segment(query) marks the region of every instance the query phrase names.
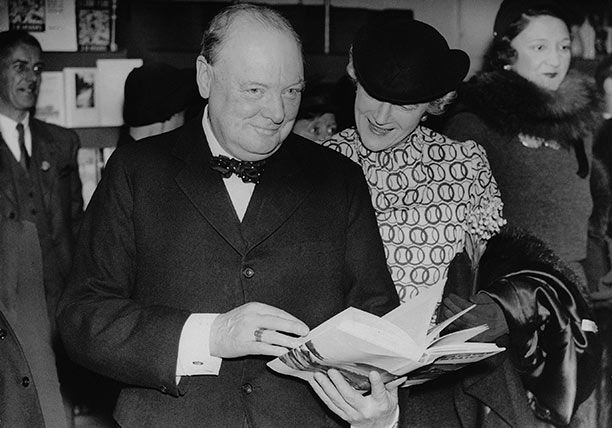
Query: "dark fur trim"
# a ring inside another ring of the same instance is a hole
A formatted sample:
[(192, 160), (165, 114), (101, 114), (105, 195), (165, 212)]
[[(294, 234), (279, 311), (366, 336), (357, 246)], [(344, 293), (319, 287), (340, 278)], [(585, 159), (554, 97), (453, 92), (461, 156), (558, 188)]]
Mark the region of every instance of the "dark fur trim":
[(524, 270), (537, 270), (546, 272), (559, 278), (564, 282), (572, 282), (576, 288), (585, 293), (580, 281), (570, 268), (540, 239), (526, 231), (515, 227), (506, 226), (488, 241), (486, 249), (479, 262), (478, 275), (478, 289), (484, 289), (495, 280), (513, 272)]
[(477, 74), (459, 89), (459, 96), (464, 107), (478, 115), (487, 125), (503, 135), (514, 136), (520, 133), (555, 141), (567, 147), (572, 140), (581, 140), (595, 129), (599, 121), (600, 101), (593, 84), (588, 78), (575, 71), (570, 72), (557, 91), (548, 91), (537, 86), (512, 71), (497, 71)]

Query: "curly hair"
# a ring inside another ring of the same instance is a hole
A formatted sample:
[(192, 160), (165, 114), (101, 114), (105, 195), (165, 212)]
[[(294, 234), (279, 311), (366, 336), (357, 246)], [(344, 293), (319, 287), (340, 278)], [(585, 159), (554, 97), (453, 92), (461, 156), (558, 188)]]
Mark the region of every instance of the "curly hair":
[(555, 10), (543, 7), (544, 8), (535, 8), (527, 9), (518, 19), (508, 26), (504, 33), (495, 35), (488, 48), (484, 56), (483, 71), (493, 71), (502, 69), (507, 65), (512, 65), (516, 60), (517, 52), (511, 45), (512, 40), (523, 31), (534, 17), (543, 16), (551, 16), (562, 20), (569, 27), (565, 17)]

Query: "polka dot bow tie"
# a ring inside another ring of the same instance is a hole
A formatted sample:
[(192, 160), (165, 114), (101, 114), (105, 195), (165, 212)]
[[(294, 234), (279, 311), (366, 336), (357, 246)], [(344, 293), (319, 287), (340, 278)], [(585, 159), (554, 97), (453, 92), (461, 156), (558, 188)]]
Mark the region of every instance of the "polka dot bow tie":
[(244, 181), (246, 183), (251, 182), (257, 184), (259, 181), (264, 170), (265, 160), (257, 161), (242, 161), (226, 157), (227, 156), (220, 155), (211, 157), (210, 165), (212, 169), (220, 173), (225, 178), (229, 178), (233, 173)]

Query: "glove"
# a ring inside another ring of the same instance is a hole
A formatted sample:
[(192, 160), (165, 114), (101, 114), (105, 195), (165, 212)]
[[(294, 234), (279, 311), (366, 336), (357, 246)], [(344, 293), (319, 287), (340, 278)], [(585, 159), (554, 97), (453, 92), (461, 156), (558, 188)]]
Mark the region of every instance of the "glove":
[(502, 310), (486, 293), (479, 293), (471, 297), (469, 301), (462, 298), (454, 294), (449, 294), (449, 296), (443, 299), (441, 307), (442, 318), (446, 319), (450, 317), (473, 304), (477, 306), (463, 315), (449, 326), (446, 331), (450, 332), (475, 327), (486, 323), (489, 329), (471, 339), (471, 341), (486, 342), (493, 342), (499, 337), (508, 333), (508, 327)]

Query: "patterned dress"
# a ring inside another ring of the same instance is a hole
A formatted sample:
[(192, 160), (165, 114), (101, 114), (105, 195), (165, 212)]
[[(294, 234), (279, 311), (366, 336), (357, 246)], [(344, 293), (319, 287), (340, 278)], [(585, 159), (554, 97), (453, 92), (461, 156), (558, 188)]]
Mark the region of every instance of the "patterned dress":
[(447, 277), (449, 265), (457, 253), (463, 252), (468, 232), (474, 242), (486, 242), (505, 222), (502, 217), (502, 201), (483, 148), (473, 141), (460, 142), (454, 141), (423, 126), (419, 126), (401, 143), (381, 152), (372, 152), (363, 145), (355, 128), (344, 129), (322, 144), (338, 151), (361, 165), (370, 189), (372, 203), (376, 212), (380, 233), (384, 243), (388, 266), (402, 303), (406, 303), (423, 293), (432, 293), (428, 299), (439, 304)]

